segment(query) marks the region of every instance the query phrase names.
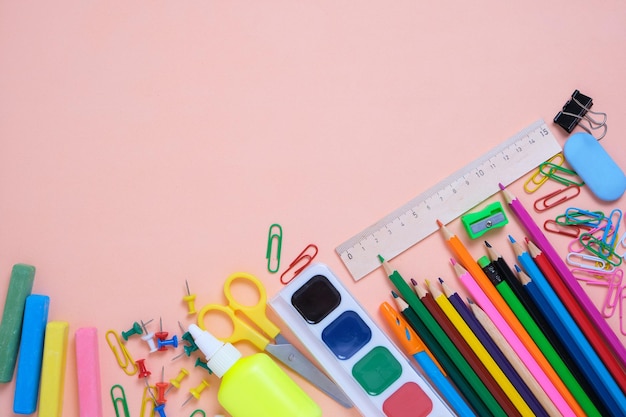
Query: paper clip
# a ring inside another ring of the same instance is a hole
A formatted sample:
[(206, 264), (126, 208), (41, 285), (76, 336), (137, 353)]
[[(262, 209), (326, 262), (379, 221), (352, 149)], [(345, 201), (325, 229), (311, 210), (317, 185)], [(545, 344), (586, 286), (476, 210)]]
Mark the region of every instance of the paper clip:
[[(607, 287), (607, 292), (601, 309), (604, 317), (608, 318), (613, 316), (616, 310), (619, 296), (618, 294), (620, 290), (623, 277), (623, 271), (620, 269), (616, 269), (612, 272), (600, 271), (592, 271), (582, 268), (573, 268), (571, 271), (572, 273), (578, 281), (582, 281), (589, 285), (598, 285)], [(582, 277), (581, 274), (587, 275)]]
[[(115, 357), (118, 364), (127, 375), (131, 376), (137, 374), (138, 368), (135, 362), (126, 348), (122, 342), (120, 336), (113, 330), (108, 330), (105, 335), (106, 340)], [(114, 337), (121, 353), (121, 357), (118, 350), (110, 339), (110, 334)]]
[(573, 225), (564, 225), (557, 223), (555, 220), (549, 219), (544, 222), (544, 228), (546, 231), (567, 236), (575, 238), (579, 236), (581, 230), (579, 226)]
[[(292, 280), (307, 266), (308, 266), (318, 253), (318, 249), (317, 246), (313, 244), (308, 244), (305, 248), (290, 264), (288, 268), (281, 274), (280, 282), (283, 284), (287, 284)], [(288, 279), (285, 279), (285, 275), (292, 270), (295, 270)]]
[[(266, 254), (267, 264), (267, 268), (270, 273), (275, 273), (279, 270), (281, 257), (282, 239), (282, 228), (279, 224), (275, 223), (270, 226), (268, 233), (268, 238)], [(277, 232), (273, 231), (277, 228)], [(274, 260), (275, 262), (275, 266), (273, 266)]]
[[(534, 202), (534, 207), (537, 212), (543, 212), (564, 202), (570, 200), (574, 198), (580, 194), (580, 187), (576, 185), (570, 185), (566, 187), (555, 191), (545, 196), (540, 198)], [(553, 200), (558, 197), (560, 197), (554, 201)]]
[(203, 416), (201, 417), (206, 417), (206, 413), (202, 410), (201, 409), (197, 409), (192, 412), (192, 414), (188, 417), (192, 417), (196, 416), (196, 414)]
[[(140, 417), (153, 417), (155, 410), (155, 405), (156, 401), (152, 390), (154, 390), (154, 386), (149, 386), (147, 384), (143, 391), (142, 400), (141, 404)], [(146, 409), (147, 405), (149, 410), (146, 415)]]
[[(524, 188), (527, 193), (532, 193), (538, 190), (549, 178), (542, 173), (538, 166), (533, 173), (526, 181), (524, 184)], [(564, 157), (562, 151), (546, 161), (547, 162), (560, 166), (564, 163)], [(535, 185), (535, 188), (530, 188), (531, 183)]]
[[(124, 390), (122, 386), (118, 384), (116, 384), (111, 387), (110, 393), (113, 403), (113, 407), (115, 411), (116, 417), (130, 417), (128, 406)], [(114, 391), (117, 390), (116, 389), (120, 392), (117, 397)], [(120, 406), (121, 404), (123, 414), (120, 414)]]
[[(615, 254), (623, 259), (626, 257), (626, 233), (625, 231), (622, 237), (617, 244), (614, 250), (615, 250)], [(622, 249), (625, 251), (617, 253), (619, 247), (620, 252)]]
[[(539, 168), (541, 173), (547, 177), (567, 186), (570, 185), (576, 185), (580, 187), (584, 185), (584, 181), (582, 181), (575, 171), (571, 170), (555, 164), (549, 162), (545, 162), (540, 164)], [(568, 177), (578, 178), (578, 182), (572, 179), (568, 179)], [(547, 167), (549, 171), (543, 171)]]
[[(565, 224), (569, 225), (574, 224), (588, 227), (597, 228), (605, 217), (603, 212), (599, 211), (591, 211), (579, 209), (580, 208), (571, 207), (566, 210), (564, 215), (565, 219)], [(558, 217), (555, 221), (559, 222)]]
[[(603, 259), (610, 264), (616, 267), (621, 265), (624, 260), (613, 252), (613, 248), (605, 246), (602, 241), (594, 236), (586, 236), (588, 234), (582, 234), (579, 238), (583, 246), (591, 253)], [(586, 240), (581, 240), (584, 236)]]
[[(615, 208), (607, 217), (607, 224), (603, 235), (601, 239), (604, 245), (610, 247), (612, 252), (616, 242), (618, 228), (622, 218), (622, 210)], [(618, 218), (614, 219), (616, 215)]]
[[(602, 258), (584, 253), (569, 252), (566, 257), (567, 263), (571, 265), (576, 267), (588, 269), (594, 271), (608, 272), (612, 272), (616, 269)], [(579, 257), (580, 261), (574, 259)]]
[(626, 335), (626, 331), (623, 326), (623, 315), (624, 301), (626, 298), (626, 293), (624, 290), (626, 286), (622, 286), (619, 292), (619, 314), (620, 328), (620, 332), (624, 335)]
[[(603, 139), (607, 131), (607, 127), (606, 122), (607, 118), (607, 114), (602, 112), (596, 112), (589, 110), (593, 104), (592, 98), (584, 95), (576, 89), (572, 94), (570, 99), (566, 102), (561, 111), (558, 112), (553, 121), (556, 123), (570, 134), (577, 125), (592, 135), (592, 130), (603, 128), (603, 133), (597, 140)], [(599, 122), (587, 114), (589, 113), (602, 116), (603, 120)], [(579, 121), (585, 121), (589, 126), (579, 125)]]

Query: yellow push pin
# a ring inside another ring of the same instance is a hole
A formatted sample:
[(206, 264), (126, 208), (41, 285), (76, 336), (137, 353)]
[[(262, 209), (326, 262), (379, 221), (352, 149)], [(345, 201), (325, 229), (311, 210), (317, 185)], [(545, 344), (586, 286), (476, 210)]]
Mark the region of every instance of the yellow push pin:
[(178, 374), (174, 379), (170, 379), (170, 385), (165, 392), (166, 395), (172, 387), (179, 389), (181, 384), (182, 380), (189, 375), (189, 371), (182, 367)]
[(195, 303), (196, 296), (195, 294), (191, 294), (187, 280), (185, 280), (187, 295), (183, 297), (183, 301), (187, 302), (188, 308), (188, 314), (191, 315), (196, 314)]
[(187, 400), (183, 403), (181, 407), (184, 407), (188, 401), (189, 402), (193, 397), (197, 400), (199, 399), (201, 394), (205, 389), (209, 387), (209, 383), (205, 380), (203, 379), (199, 385), (196, 387), (189, 390), (190, 394), (191, 394)]

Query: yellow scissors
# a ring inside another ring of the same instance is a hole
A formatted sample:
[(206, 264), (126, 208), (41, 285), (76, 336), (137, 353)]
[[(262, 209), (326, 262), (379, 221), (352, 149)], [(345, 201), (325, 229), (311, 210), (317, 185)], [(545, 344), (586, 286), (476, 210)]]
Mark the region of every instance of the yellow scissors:
[[(208, 304), (199, 311), (197, 321), (200, 328), (206, 330), (204, 323), (205, 315), (212, 311), (220, 312), (229, 317), (233, 325), (233, 330), (231, 335), (227, 337), (220, 337), (221, 341), (232, 343), (247, 340), (261, 350), (270, 354), (292, 369), (340, 404), (347, 408), (352, 408), (352, 404), (343, 391), (280, 334), (280, 330), (266, 315), (267, 296), (265, 288), (258, 278), (248, 273), (240, 272), (231, 275), (225, 280), (224, 291), (228, 305)], [(236, 280), (244, 280), (251, 283), (257, 288), (259, 299), (255, 305), (249, 306), (237, 302), (231, 292), (232, 283)], [(267, 337), (262, 334), (236, 315), (237, 311), (257, 326)], [(276, 344), (270, 343), (272, 338)]]

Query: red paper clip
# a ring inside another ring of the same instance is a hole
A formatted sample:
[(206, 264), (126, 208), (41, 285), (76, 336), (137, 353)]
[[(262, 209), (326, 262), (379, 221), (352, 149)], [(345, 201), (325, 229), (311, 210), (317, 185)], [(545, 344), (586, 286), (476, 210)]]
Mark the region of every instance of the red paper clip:
[[(555, 233), (575, 238), (579, 236), (581, 229), (579, 226), (573, 225), (564, 225), (560, 224), (554, 220), (549, 219), (544, 222), (544, 229), (549, 232)], [(549, 224), (552, 227), (548, 227)]]
[[(287, 284), (297, 276), (305, 267), (309, 265), (318, 252), (317, 246), (313, 244), (309, 244), (304, 249), (281, 275), (280, 280), (282, 284)], [(285, 275), (290, 271), (295, 269), (295, 270), (289, 279), (285, 280)], [(306, 253), (312, 251), (312, 254)]]
[[(543, 212), (564, 202), (572, 199), (580, 194), (580, 187), (576, 185), (570, 185), (566, 187), (553, 192), (535, 201), (534, 207), (537, 212)], [(555, 198), (561, 196), (555, 201), (551, 200)], [(571, 192), (568, 190), (573, 190)], [(562, 194), (566, 194), (562, 196)]]

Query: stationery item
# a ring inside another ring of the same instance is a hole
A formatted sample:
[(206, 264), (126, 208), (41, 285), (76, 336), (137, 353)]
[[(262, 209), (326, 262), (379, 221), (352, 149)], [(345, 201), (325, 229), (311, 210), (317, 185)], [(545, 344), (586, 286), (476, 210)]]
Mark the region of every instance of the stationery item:
[(555, 313), (535, 282), (522, 270), (516, 266), (518, 277), (524, 288), (533, 299), (544, 316), (553, 328), (569, 351), (572, 357), (596, 394), (602, 405), (608, 411), (607, 415), (615, 416), (620, 415), (618, 411), (619, 407), (611, 396), (606, 394), (601, 382), (593, 370), (589, 369), (587, 363), (580, 350)]
[(76, 363), (78, 395), (79, 417), (103, 417), (102, 404), (99, 354), (97, 328), (93, 327), (84, 327), (76, 330), (75, 335)]
[[(542, 311), (551, 317), (546, 317), (553, 326), (561, 326), (560, 334), (582, 371), (596, 389), (602, 389), (604, 393), (601, 398), (609, 409), (622, 415), (626, 415), (626, 398), (617, 385), (605, 367), (560, 300), (530, 256), (520, 245), (511, 238), (514, 251), (520, 263), (541, 294), (544, 306)], [(539, 301), (535, 297), (536, 304)]]
[(412, 327), (424, 340), (427, 346), (442, 365), (450, 378), (462, 394), (479, 416), (488, 416), (492, 415), (480, 397), (475, 389), (464, 376), (449, 355), (449, 351), (446, 350), (431, 333), (412, 308), (392, 290), (392, 295), (397, 308), (406, 320)]
[(387, 322), (389, 327), (395, 335), (396, 339), (408, 355), (413, 357), (431, 381), (459, 416), (476, 416), (464, 400), (443, 374), (438, 366), (429, 354), (425, 345), (413, 329), (397, 311), (388, 303), (385, 302), (380, 305), (380, 311)]
[(446, 296), (437, 288), (426, 282), (427, 287), (431, 295), (440, 308), (482, 363), (511, 402), (521, 415), (535, 415), (525, 400), (511, 381), (491, 355), (477, 336), (450, 302)]
[(626, 367), (626, 349), (604, 319), (601, 314), (572, 274), (568, 267), (550, 243), (519, 200), (515, 197), (502, 185), (500, 185), (505, 199), (511, 210), (528, 233), (529, 237), (539, 249), (541, 249), (576, 300), (591, 321), (597, 334), (603, 338), (605, 342), (609, 345), (612, 351), (618, 358), (622, 367)]
[(135, 375), (138, 371), (136, 364), (130, 353), (122, 342), (120, 337), (115, 330), (110, 329), (105, 334), (106, 341), (114, 355), (117, 362), (121, 369), (129, 376)]
[(327, 266), (317, 263), (308, 267), (278, 293), (270, 302), (271, 306), (325, 370), (339, 385), (363, 415), (395, 417), (453, 415), (448, 407), (362, 308)]
[(66, 358), (68, 339), (69, 323), (62, 321), (52, 321), (47, 323), (44, 344), (42, 368), (39, 398), (39, 417), (62, 417), (63, 398), (66, 367)]
[(606, 366), (614, 376), (615, 380), (620, 386), (623, 391), (626, 391), (626, 373), (615, 356), (614, 356), (609, 348), (598, 335), (591, 321), (574, 297), (567, 288), (545, 255), (532, 241), (528, 241), (528, 253), (534, 261), (551, 288), (556, 294), (558, 298), (567, 309), (587, 340), (591, 344)]
[(36, 411), (41, 371), (44, 339), (49, 307), (49, 296), (33, 294), (26, 298), (20, 346), (20, 353), (17, 368), (13, 409), (16, 414), (31, 414)]
[(282, 284), (286, 285), (305, 268), (309, 265), (318, 253), (318, 247), (314, 244), (309, 244), (303, 250), (289, 265), (287, 269), (281, 274), (280, 280)]
[(337, 247), (336, 251), (352, 276), (357, 281), (379, 267), (377, 255), (382, 254), (391, 259), (422, 240), (437, 230), (435, 220), (439, 218), (446, 222), (451, 221), (482, 202), (497, 192), (496, 180), (499, 176), (506, 177), (506, 184), (512, 183), (536, 167), (542, 162), (560, 152), (561, 148), (543, 120), (539, 120), (448, 177)]
[(500, 273), (493, 261), (485, 265), (485, 261), (488, 257), (482, 257), (479, 261), (499, 292), (523, 325), (544, 355), (571, 393), (577, 400), (584, 412), (589, 416), (601, 416), (598, 410), (578, 382), (563, 360), (555, 350), (542, 331), (510, 286)]
[(186, 280), (185, 279), (186, 294), (187, 295), (183, 296), (183, 301), (187, 304), (188, 310), (188, 315), (192, 315), (196, 314), (195, 303), (196, 298), (196, 294), (191, 294), (189, 287), (188, 281)]
[(462, 223), (471, 239), (478, 238), (488, 231), (493, 229), (502, 227), (508, 223), (508, 219), (500, 202), (493, 202), (483, 209), (477, 212), (465, 214), (461, 218)]
[(266, 254), (267, 264), (267, 268), (270, 273), (275, 273), (279, 271), (280, 266), (282, 243), (282, 228), (280, 224), (275, 223), (270, 226), (268, 233), (268, 237)]
[[(198, 312), (197, 323), (201, 329), (205, 330), (205, 316), (212, 312), (217, 312), (230, 318), (233, 325), (231, 336), (219, 338), (224, 342), (235, 343), (241, 341), (248, 341), (262, 351), (266, 351), (284, 364), (292, 369), (343, 406), (348, 408), (352, 406), (350, 401), (336, 384), (332, 381), (314, 365), (281, 334), (279, 328), (266, 316), (267, 294), (265, 288), (259, 279), (251, 274), (240, 272), (229, 275), (224, 284), (224, 293), (228, 302), (227, 306), (212, 304), (206, 305)], [(243, 281), (256, 287), (259, 298), (255, 305), (249, 306), (238, 301), (232, 292), (233, 283), (237, 280)], [(239, 317), (236, 313), (246, 317), (248, 322)], [(258, 331), (248, 323), (253, 323), (262, 333)], [(276, 340), (276, 344), (270, 343), (270, 339)]]
[[(607, 128), (606, 123), (607, 116), (606, 113), (590, 111), (593, 104), (593, 99), (575, 90), (572, 94), (570, 99), (565, 103), (563, 107), (554, 118), (554, 122), (563, 128), (567, 133), (571, 133), (576, 126), (582, 121), (585, 121), (588, 126), (582, 125), (579, 126), (589, 133), (593, 130), (604, 129), (598, 140), (602, 139), (606, 133)], [(602, 118), (602, 121), (596, 120), (589, 115), (589, 113)]]
[(563, 151), (566, 159), (568, 163), (586, 183), (595, 196), (604, 201), (614, 201), (620, 198), (626, 190), (626, 176), (622, 170), (596, 139), (588, 133), (581, 133), (572, 134), (565, 143)]
[(12, 380), (16, 362), (22, 329), (22, 325), (26, 299), (31, 292), (34, 280), (35, 271), (35, 267), (24, 264), (17, 264), (13, 266), (8, 288), (1, 322), (0, 323), (0, 383), (5, 383)]
[(116, 417), (130, 417), (127, 401), (123, 387), (118, 384), (116, 384), (111, 387), (110, 393)]
[(533, 384), (538, 388), (536, 391), (541, 397), (545, 398), (547, 404), (553, 407), (552, 403), (530, 374), (526, 373), (528, 384), (519, 374), (482, 326), (476, 319), (467, 305), (465, 304), (456, 291), (452, 290), (440, 277), (439, 279), (442, 289), (449, 302), (467, 325), (480, 341), (493, 359), (515, 387), (536, 416), (548, 416), (543, 407), (537, 399), (534, 393), (529, 389), (529, 385)]
[(580, 194), (580, 186), (572, 184), (565, 187), (566, 188), (559, 189), (544, 196), (538, 199), (534, 203), (534, 207), (537, 212), (542, 212), (561, 204), (574, 198)]
[(550, 379), (545, 371), (538, 363), (517, 334), (509, 325), (482, 289), (477, 283), (469, 272), (459, 264), (454, 262), (453, 267), (458, 278), (466, 288), (475, 302), (481, 307), (497, 327), (510, 346), (517, 354), (563, 416), (573, 416), (571, 415), (583, 416), (584, 414), (575, 399), (571, 398), (569, 403), (555, 386), (557, 384), (563, 385), (562, 390), (571, 397), (571, 395), (542, 355), (541, 356), (547, 365), (547, 371), (554, 373), (556, 379)]
[[(534, 192), (538, 190), (549, 178), (549, 177), (544, 174), (538, 166), (533, 172), (524, 183), (524, 190), (529, 194)], [(562, 166), (564, 159), (562, 152), (558, 152), (555, 156), (545, 161), (555, 165)]]
[(496, 380), (469, 344), (463, 337), (459, 331), (449, 319), (434, 299), (431, 293), (427, 292), (419, 287), (416, 282), (412, 281), (417, 295), (424, 305), (450, 338), (454, 344), (464, 356), (496, 399), (505, 412), (507, 416), (521, 416), (521, 414)]
[[(197, 400), (199, 400), (201, 395), (210, 385), (206, 380), (202, 379), (200, 383), (196, 386), (190, 389), (189, 392), (190, 392), (190, 396), (182, 403), (181, 407), (184, 407), (193, 397)], [(219, 355), (224, 354), (224, 360), (234, 361), (238, 361), (241, 356), (239, 352), (235, 349), (236, 353), (235, 353), (234, 357), (227, 356), (227, 354), (223, 352)], [(277, 413), (277, 415), (288, 415), (283, 413), (285, 412), (278, 407), (281, 407), (277, 405), (277, 409), (273, 410), (274, 413)], [(269, 410), (266, 410), (262, 408), (256, 409), (257, 406), (258, 408), (258, 404), (254, 404), (253, 407), (255, 407), (256, 411), (259, 413), (269, 412)], [(262, 382), (269, 383), (273, 383), (275, 382), (277, 386), (278, 384), (279, 386), (278, 381), (274, 381), (271, 379), (266, 379), (266, 380)], [(317, 413), (313, 414), (310, 414), (305, 412), (305, 415), (317, 415)], [(226, 393), (227, 388), (225, 384), (224, 391)], [(266, 371), (263, 369), (257, 369), (257, 371), (261, 370), (262, 371)], [(257, 362), (256, 367), (260, 367), (260, 366)], [(253, 382), (260, 382), (258, 379)], [(229, 387), (233, 385), (231, 379), (231, 383)], [(253, 384), (248, 386), (249, 387), (253, 386), (255, 384)], [(217, 361), (221, 360), (216, 358), (215, 360)], [(256, 365), (252, 365), (253, 369)], [(275, 365), (271, 360), (270, 361), (271, 363)], [(238, 415), (243, 415), (243, 413), (241, 412), (239, 412), (242, 413)], [(294, 411), (295, 407), (291, 409)], [(229, 409), (231, 408), (227, 407), (225, 408)], [(216, 338), (215, 340), (219, 343)], [(242, 391), (244, 391), (242, 386)], [(217, 355), (217, 352), (214, 354)], [(222, 400), (219, 402), (222, 403)], [(250, 410), (250, 407), (247, 408)], [(312, 402), (312, 400), (308, 399)], [(236, 357), (237, 359), (234, 358)], [(269, 413), (268, 416), (270, 415)]]
[(573, 185), (581, 187), (584, 185), (584, 182), (576, 172), (572, 170), (558, 165), (552, 164), (548, 162), (544, 162), (539, 165), (540, 172), (549, 178), (561, 184), (568, 186)]

